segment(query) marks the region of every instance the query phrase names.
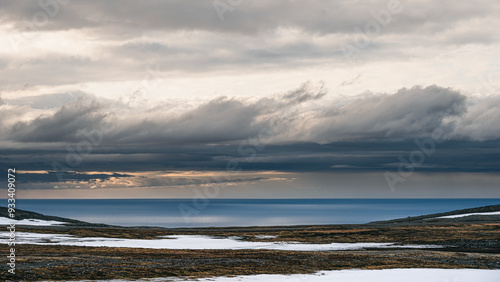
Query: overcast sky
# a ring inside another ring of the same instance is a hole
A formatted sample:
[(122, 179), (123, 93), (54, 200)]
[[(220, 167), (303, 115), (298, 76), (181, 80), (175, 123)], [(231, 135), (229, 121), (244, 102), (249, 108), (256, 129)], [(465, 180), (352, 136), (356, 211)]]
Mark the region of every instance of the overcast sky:
[(223, 0), (134, 1), (49, 0), (45, 1), (0, 1), (0, 163), (2, 168), (17, 167), (20, 198), (189, 198), (193, 197), (244, 198), (447, 197), (500, 197), (500, 32), (500, 3), (493, 1), (405, 1)]

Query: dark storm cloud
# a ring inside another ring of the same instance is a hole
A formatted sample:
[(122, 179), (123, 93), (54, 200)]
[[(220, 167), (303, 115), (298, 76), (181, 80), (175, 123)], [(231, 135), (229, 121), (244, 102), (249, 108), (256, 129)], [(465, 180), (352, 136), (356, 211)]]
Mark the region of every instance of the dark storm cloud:
[(61, 176), (58, 176), (56, 172), (51, 171), (46, 173), (23, 173), (22, 170), (19, 174), (20, 178), (20, 183), (35, 182), (52, 182), (56, 183), (60, 181), (61, 177), (65, 180), (70, 181), (76, 181), (107, 180), (111, 178), (118, 178), (131, 177), (131, 175), (117, 173), (107, 174), (89, 174), (70, 172), (59, 172)]
[[(54, 161), (74, 171), (107, 171), (226, 170), (230, 162), (245, 170), (318, 171), (370, 171), (397, 170), (400, 163), (400, 156), (407, 159), (412, 152), (423, 150), (417, 141), (432, 141), (437, 149), (417, 168), (421, 171), (438, 172), (491, 172), (500, 169), (499, 132), (485, 130), (500, 125), (499, 100), (491, 98), (471, 103), (457, 91), (437, 86), (404, 88), (393, 94), (367, 94), (343, 103), (324, 103), (326, 89), (306, 83), (296, 89), (275, 97), (250, 100), (223, 97), (214, 99), (181, 113), (174, 113), (159, 106), (143, 109), (131, 108), (121, 102), (115, 103), (85, 95), (79, 97), (77, 101), (68, 103), (52, 115), (45, 115), (28, 122), (16, 122), (5, 142), (11, 142), (10, 148), (0, 151), (0, 165), (7, 166), (14, 161), (26, 170), (54, 170)], [(88, 148), (77, 146), (82, 142), (96, 141), (101, 133), (103, 138)], [(258, 139), (262, 129), (271, 130), (271, 138)], [(75, 166), (68, 163), (68, 156), (81, 159)], [(432, 139), (435, 131), (440, 131), (439, 139)], [(277, 120), (281, 126), (278, 130), (272, 126)], [(112, 124), (108, 127), (102, 127), (103, 123)]]
[(19, 122), (14, 125), (11, 130), (11, 138), (18, 141), (25, 142), (50, 142), (75, 140), (79, 131), (84, 130), (90, 131), (91, 129), (99, 127), (99, 123), (107, 114), (102, 109), (102, 105), (97, 101), (91, 97), (87, 96), (83, 96), (75, 102), (72, 102), (65, 105), (53, 115), (48, 117), (44, 116), (39, 117), (29, 122)]
[(118, 133), (110, 138), (116, 138), (120, 143), (125, 142), (159, 142), (170, 143), (189, 142), (193, 143), (216, 142), (235, 140), (239, 140), (251, 134), (256, 134), (259, 125), (254, 119), (259, 115), (260, 111), (254, 104), (246, 105), (242, 102), (237, 100), (224, 98), (217, 98), (193, 110), (176, 117), (171, 117), (170, 119), (162, 121), (156, 120), (144, 120)]
[[(413, 140), (385, 141), (366, 141), (336, 142), (322, 145), (314, 143), (282, 145), (270, 145), (257, 157), (251, 161), (244, 161), (248, 158), (232, 156), (242, 162), (241, 166), (249, 170), (272, 170), (295, 171), (339, 171), (343, 172), (354, 171), (397, 171), (400, 164), (400, 156), (409, 162), (409, 157), (412, 152), (421, 152), (422, 150), (415, 141), (422, 141), (426, 139), (417, 139)], [(415, 166), (418, 172), (496, 172), (500, 170), (500, 163), (498, 159), (500, 155), (500, 141), (475, 142), (450, 140), (442, 143), (435, 143), (436, 148), (434, 152), (425, 158), (424, 163)]]
[[(105, 144), (135, 144), (139, 143), (168, 144), (189, 143), (200, 144), (214, 142), (225, 142), (244, 139), (249, 136), (256, 135), (261, 128), (269, 126), (270, 119), (269, 115), (276, 114), (276, 110), (298, 105), (313, 100), (321, 99), (326, 93), (323, 87), (315, 89), (307, 83), (281, 97), (273, 99), (265, 98), (252, 102), (224, 97), (216, 98), (193, 109), (180, 114), (176, 114), (155, 105), (153, 112), (146, 111), (143, 116), (141, 110), (135, 112), (128, 109), (126, 105), (120, 103), (112, 105), (108, 102), (86, 95), (80, 96), (77, 101), (66, 104), (59, 110), (51, 116), (41, 116), (29, 122), (17, 122), (11, 129), (10, 139), (14, 141), (27, 142), (58, 142), (62, 141), (77, 142), (84, 138), (86, 133), (102, 128), (103, 121), (109, 116), (107, 129), (102, 131)], [(138, 117), (127, 119), (129, 115)]]
[[(373, 172), (398, 171), (402, 159), (409, 161), (411, 153), (423, 151), (414, 140), (401, 140), (399, 141), (371, 141), (337, 142), (327, 144), (307, 143), (298, 143), (266, 146), (253, 157), (241, 154), (238, 145), (190, 146), (177, 145), (166, 148), (158, 145), (145, 147), (138, 145), (125, 148), (106, 148), (96, 149), (95, 153), (84, 156), (81, 164), (71, 169), (80, 172), (102, 171), (107, 172), (140, 172), (178, 170), (227, 171), (229, 162), (244, 171), (270, 171), (268, 170), (295, 172)], [(500, 141), (455, 141), (451, 140), (436, 144), (435, 151), (424, 159), (423, 163), (414, 166), (417, 172), (489, 172), (494, 173), (500, 171)], [(15, 161), (18, 166), (24, 170), (53, 170), (52, 163), (56, 161), (63, 165), (68, 154), (40, 151), (28, 154), (20, 153), (9, 158), (0, 158), (0, 166), (9, 166)], [(101, 176), (77, 174), (70, 172), (60, 171), (64, 180), (80, 180), (100, 178)], [(26, 176), (26, 180), (56, 179), (57, 173), (48, 174), (31, 174)], [(109, 179), (110, 175), (102, 175), (103, 179)], [(146, 158), (140, 155), (149, 155)]]
[[(86, 95), (80, 96), (77, 101), (68, 103), (51, 115), (43, 115), (28, 122), (22, 121), (14, 123), (6, 140), (17, 142), (30, 142), (37, 143), (63, 142), (76, 143), (93, 134), (100, 135), (99, 146), (113, 146), (118, 144), (124, 147), (137, 144), (160, 145), (193, 144), (224, 144), (237, 143), (257, 135), (263, 130), (273, 131), (270, 143), (291, 142), (313, 142), (328, 143), (336, 141), (357, 140), (403, 140), (411, 138), (423, 138), (431, 136), (434, 131), (439, 129), (443, 139), (458, 139), (484, 140), (500, 138), (498, 131), (485, 130), (497, 127), (500, 116), (498, 109), (500, 100), (491, 98), (472, 105), (468, 104), (465, 96), (454, 90), (437, 86), (404, 88), (393, 94), (368, 94), (341, 104), (329, 102), (318, 106), (313, 103), (325, 98), (327, 91), (323, 86), (315, 87), (309, 83), (305, 84), (280, 96), (253, 100), (219, 97), (182, 112), (159, 106), (132, 108), (121, 102), (112, 102)], [(277, 120), (280, 124), (280, 130), (273, 129)]]

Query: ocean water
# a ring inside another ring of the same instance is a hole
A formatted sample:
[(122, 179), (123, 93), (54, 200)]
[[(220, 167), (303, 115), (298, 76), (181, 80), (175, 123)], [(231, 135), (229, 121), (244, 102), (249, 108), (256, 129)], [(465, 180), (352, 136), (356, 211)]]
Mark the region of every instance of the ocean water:
[[(91, 200), (87, 199), (55, 200), (19, 199), (16, 203), (16, 208), (52, 215), (76, 219), (91, 222), (127, 226), (196, 227), (258, 226), (329, 224), (364, 223), (380, 220), (384, 220), (470, 208), (488, 205), (500, 204), (500, 199), (212, 199), (208, 200), (178, 199), (105, 199)], [(2, 205), (8, 205), (6, 199)]]

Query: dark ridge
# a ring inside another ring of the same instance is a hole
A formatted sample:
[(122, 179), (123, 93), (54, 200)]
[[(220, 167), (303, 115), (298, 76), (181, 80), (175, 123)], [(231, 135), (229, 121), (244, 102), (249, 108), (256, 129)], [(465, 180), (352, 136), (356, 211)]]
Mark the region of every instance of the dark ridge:
[(436, 218), (438, 217), (471, 213), (493, 212), (500, 211), (500, 205), (489, 205), (491, 206), (486, 206), (452, 211), (448, 212), (425, 215), (404, 218), (382, 221), (377, 221), (368, 223), (368, 225), (403, 224), (422, 224), (452, 222), (452, 223), (481, 222), (498, 222), (500, 215), (475, 215), (463, 217), (455, 218)]

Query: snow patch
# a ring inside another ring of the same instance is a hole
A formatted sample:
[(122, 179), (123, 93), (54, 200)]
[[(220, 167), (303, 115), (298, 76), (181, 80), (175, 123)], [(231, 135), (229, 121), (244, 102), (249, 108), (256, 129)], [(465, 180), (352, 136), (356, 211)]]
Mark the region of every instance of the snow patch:
[[(295, 242), (251, 242), (239, 240), (237, 237), (225, 238), (215, 238), (207, 236), (191, 235), (164, 236), (158, 239), (127, 239), (95, 237), (75, 237), (71, 235), (61, 234), (48, 234), (25, 232), (16, 232), (16, 239), (18, 244), (55, 245), (64, 245), (94, 247), (118, 247), (139, 248), (162, 249), (190, 249), (194, 250), (205, 249), (262, 249), (292, 251), (322, 251), (345, 250), (354, 250), (370, 248), (440, 248), (443, 246), (433, 245), (398, 245), (394, 243), (341, 243), (319, 244), (310, 244)], [(0, 232), (0, 244), (7, 244), (9, 236), (9, 232)]]
[(0, 225), (8, 225), (12, 224), (30, 226), (48, 226), (66, 224), (66, 222), (54, 221), (50, 221), (35, 219), (27, 219), (17, 220), (4, 217), (0, 217)]
[(257, 239), (273, 239), (279, 237), (275, 235), (258, 235), (254, 237)]
[(456, 218), (469, 216), (478, 215), (482, 216), (495, 215), (500, 215), (500, 211), (495, 211), (497, 212), (489, 212), (473, 213), (461, 214), (445, 216), (437, 217), (435, 218)]
[[(259, 275), (228, 277), (219, 277), (191, 280), (187, 280), (180, 278), (169, 277), (163, 278), (156, 278), (137, 280), (132, 281), (144, 281), (157, 282), (164, 281), (179, 282), (183, 281), (216, 282), (262, 282), (266, 281), (281, 282), (346, 282), (364, 282), (368, 281), (373, 282), (420, 282), (424, 281), (429, 282), (499, 282), (500, 270), (466, 269), (393, 269), (371, 270), (361, 270), (353, 269), (351, 270), (345, 270), (323, 271), (312, 274), (276, 275)], [(105, 280), (108, 281), (121, 282), (133, 280)]]

